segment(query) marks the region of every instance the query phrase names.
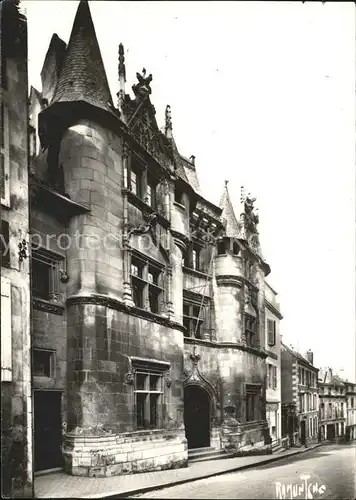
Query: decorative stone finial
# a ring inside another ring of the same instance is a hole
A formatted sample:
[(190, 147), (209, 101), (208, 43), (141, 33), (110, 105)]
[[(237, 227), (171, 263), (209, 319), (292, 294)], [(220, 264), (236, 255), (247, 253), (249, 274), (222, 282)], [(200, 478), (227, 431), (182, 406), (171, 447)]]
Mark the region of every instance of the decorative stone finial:
[(126, 81), (126, 71), (125, 64), (124, 47), (122, 43), (120, 43), (119, 46), (119, 60), (118, 71), (120, 82), (122, 77), (125, 83)]
[(137, 80), (138, 78), (138, 83), (132, 87), (133, 90), (137, 98), (138, 97), (144, 97), (147, 95), (151, 94), (151, 91), (150, 84), (152, 80), (152, 74), (149, 74), (146, 78), (146, 70), (144, 67), (142, 70), (142, 76), (141, 74), (137, 72), (136, 74)]
[(229, 180), (225, 180), (224, 182), (225, 184), (226, 189), (229, 182)]
[(119, 88), (119, 92), (117, 93), (118, 101), (118, 108), (121, 114), (121, 118), (125, 121), (124, 112), (125, 90), (126, 76), (125, 60), (124, 53), (124, 48), (122, 43), (120, 43), (118, 53), (118, 66)]
[(172, 126), (171, 109), (170, 105), (168, 105), (166, 106), (165, 115), (165, 134), (168, 138), (172, 138)]

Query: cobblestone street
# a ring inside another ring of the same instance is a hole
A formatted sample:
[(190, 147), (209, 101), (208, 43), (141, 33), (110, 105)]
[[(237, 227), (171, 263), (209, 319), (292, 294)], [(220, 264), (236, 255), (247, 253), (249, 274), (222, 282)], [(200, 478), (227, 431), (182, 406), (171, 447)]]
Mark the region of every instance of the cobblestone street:
[[(355, 498), (355, 469), (356, 445), (344, 446), (330, 445), (315, 449), (309, 453), (284, 459), (277, 462), (247, 470), (210, 478), (145, 494), (136, 495), (135, 498), (191, 498), (208, 499), (212, 498), (229, 499), (263, 499), (296, 498), (351, 499)], [(305, 492), (305, 483), (307, 479), (308, 498)], [(292, 497), (288, 485), (292, 485)]]

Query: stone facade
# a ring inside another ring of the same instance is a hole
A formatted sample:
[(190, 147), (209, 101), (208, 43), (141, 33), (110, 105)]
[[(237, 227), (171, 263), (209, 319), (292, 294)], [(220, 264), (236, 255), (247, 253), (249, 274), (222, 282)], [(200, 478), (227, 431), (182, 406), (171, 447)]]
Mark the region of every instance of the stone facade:
[[(258, 219), (253, 206), (254, 200), (242, 193), (236, 218), (226, 184), (219, 208), (201, 196), (193, 155), (188, 159), (180, 154), (174, 141), (170, 106), (166, 108), (164, 131), (159, 130), (150, 97), (152, 76), (138, 72), (133, 99), (125, 91), (126, 72), (123, 46), (119, 47), (119, 91), (117, 108), (112, 101), (87, 1), (80, 1), (68, 46), (54, 34), (41, 72), (43, 91), (31, 90), (31, 194), (33, 339), (37, 359), (48, 360), (37, 364), (34, 370), (35, 408), (35, 442), (45, 441), (39, 422), (47, 418), (56, 437), (57, 459), (46, 460), (46, 449), (37, 448), (36, 469), (63, 466), (70, 475), (105, 476), (134, 472), (187, 466), (189, 448), (211, 447), (241, 454), (272, 452), (266, 415), (266, 315), (265, 278), (271, 270), (261, 255), (257, 229)], [(56, 409), (51, 418), (44, 413), (49, 397)]]
[(344, 442), (346, 434), (347, 416), (346, 386), (344, 381), (339, 377), (333, 373), (331, 369), (321, 370), (319, 374), (319, 394), (320, 416), (320, 439), (338, 442)]
[(318, 369), (313, 366), (313, 353), (309, 351), (303, 356), (292, 348), (287, 346), (282, 343), (281, 348), (282, 412), (282, 438), (288, 438), (288, 445), (306, 445), (318, 441), (319, 417), (318, 376)]
[(33, 493), (32, 474), (32, 418), (31, 371), (30, 302), (29, 249), (28, 153), (27, 64), (27, 22), (25, 16), (20, 11), (16, 1), (4, 0), (0, 4), (0, 18), (1, 32), (0, 43), (1, 69), (0, 73), (1, 85), (0, 101), (1, 107), (1, 139), (0, 143), (1, 167), (1, 390), (2, 397), (1, 414), (1, 450), (2, 454), (1, 467), (1, 489), (2, 497), (31, 497)]
[(346, 441), (352, 441), (356, 439), (356, 384), (345, 380), (346, 400), (346, 409), (347, 413), (346, 418), (346, 433), (345, 437)]
[(268, 356), (266, 360), (267, 366), (266, 410), (267, 419), (273, 447), (280, 446), (282, 434), (281, 419), (282, 415), (281, 404), (281, 345), (280, 322), (282, 318), (279, 304), (277, 300), (277, 294), (269, 284), (265, 282), (266, 329), (266, 339), (265, 346)]

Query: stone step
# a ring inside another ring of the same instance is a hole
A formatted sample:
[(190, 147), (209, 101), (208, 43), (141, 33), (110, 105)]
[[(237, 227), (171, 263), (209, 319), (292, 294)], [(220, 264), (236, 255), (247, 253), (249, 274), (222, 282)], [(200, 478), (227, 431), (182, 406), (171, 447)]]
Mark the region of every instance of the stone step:
[(206, 449), (200, 453), (195, 453), (192, 455), (188, 454), (188, 459), (189, 463), (204, 461), (213, 460), (223, 459), (232, 457), (235, 455), (232, 453), (228, 453), (223, 450), (218, 450), (211, 448), (210, 451)]
[(216, 449), (212, 447), (203, 447), (199, 448), (194, 448), (188, 449), (188, 456), (193, 456), (202, 454), (207, 452), (216, 451)]

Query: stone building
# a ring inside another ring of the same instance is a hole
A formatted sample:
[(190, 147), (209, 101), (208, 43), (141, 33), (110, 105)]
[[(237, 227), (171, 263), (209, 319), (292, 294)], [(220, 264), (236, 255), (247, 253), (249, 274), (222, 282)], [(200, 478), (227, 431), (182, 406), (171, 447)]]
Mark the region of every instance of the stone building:
[(201, 196), (193, 155), (188, 159), (180, 154), (173, 136), (170, 106), (166, 108), (164, 128), (159, 129), (150, 96), (152, 76), (143, 69), (130, 97), (125, 88), (126, 74), (123, 45), (119, 49), (117, 106), (112, 100), (88, 4), (80, 1), (68, 45), (54, 34), (44, 61), (41, 93), (32, 87), (30, 109), (32, 266), (34, 423), (36, 470), (63, 466), (68, 474), (102, 476), (187, 465), (188, 450), (206, 448), (237, 453), (270, 452), (270, 438), (266, 419), (265, 278), (271, 270), (261, 255), (257, 229), (258, 217), (254, 209), (254, 199), (242, 192), (236, 218), (226, 184), (219, 208)]
[(319, 395), (320, 417), (320, 436), (321, 440), (340, 441), (345, 441), (345, 434), (347, 418), (346, 408), (346, 389), (344, 381), (336, 374), (335, 375), (330, 367), (328, 369), (320, 371), (319, 378)]
[(304, 445), (318, 440), (318, 431), (319, 425), (318, 421), (319, 415), (318, 388), (318, 370), (313, 364), (313, 353), (309, 350), (304, 357), (293, 348), (287, 346), (282, 343), (281, 348), (282, 422), (282, 433), (283, 437), (288, 437), (291, 445), (299, 444)]
[(282, 414), (281, 407), (281, 347), (280, 320), (283, 318), (280, 312), (280, 306), (277, 300), (277, 292), (265, 281), (265, 295), (266, 329), (265, 348), (268, 355), (266, 360), (267, 366), (266, 406), (266, 415), (269, 426), (270, 435), (272, 440), (272, 447), (280, 446), (282, 437), (281, 418)]
[(0, 95), (0, 141), (1, 241), (1, 385), (1, 497), (25, 497), (32, 496), (32, 411), (31, 386), (30, 288), (30, 280), (28, 250), (29, 238), (28, 167), (28, 122), (27, 37), (27, 22), (16, 1), (4, 0), (0, 4), (0, 69), (1, 90)]
[(356, 384), (345, 380), (346, 400), (346, 436), (345, 434), (346, 441), (351, 441), (356, 439)]

